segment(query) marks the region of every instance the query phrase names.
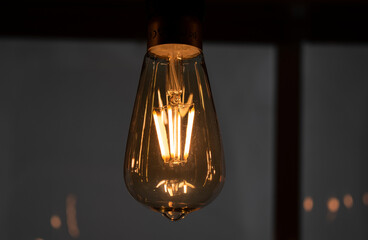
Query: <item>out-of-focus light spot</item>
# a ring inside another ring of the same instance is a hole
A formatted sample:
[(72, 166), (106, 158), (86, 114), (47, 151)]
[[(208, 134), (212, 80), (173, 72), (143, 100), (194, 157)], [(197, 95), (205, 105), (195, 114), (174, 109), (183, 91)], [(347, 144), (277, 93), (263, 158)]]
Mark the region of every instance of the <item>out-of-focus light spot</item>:
[(59, 229), (61, 227), (62, 223), (60, 217), (57, 215), (52, 215), (50, 219), (50, 223), (53, 228), (55, 229)]
[(343, 202), (346, 208), (352, 208), (353, 206), (353, 199), (351, 195), (350, 194), (346, 194), (343, 199)]
[(304, 209), (306, 212), (310, 212), (313, 208), (313, 200), (312, 198), (308, 196), (307, 198), (306, 196), (303, 202), (303, 205)]
[(33, 240), (45, 240), (42, 238), (36, 238)]
[(68, 232), (73, 238), (78, 238), (80, 234), (80, 233), (77, 222), (77, 210), (76, 212), (77, 197), (73, 194), (68, 194), (66, 198), (66, 220), (67, 224)]
[(364, 205), (368, 206), (368, 192), (367, 192), (363, 194), (363, 199), (362, 197), (363, 203)]
[(329, 198), (327, 203), (327, 207), (330, 212), (334, 213), (338, 211), (339, 207), (340, 204), (338, 199), (336, 197), (332, 197), (330, 198)]

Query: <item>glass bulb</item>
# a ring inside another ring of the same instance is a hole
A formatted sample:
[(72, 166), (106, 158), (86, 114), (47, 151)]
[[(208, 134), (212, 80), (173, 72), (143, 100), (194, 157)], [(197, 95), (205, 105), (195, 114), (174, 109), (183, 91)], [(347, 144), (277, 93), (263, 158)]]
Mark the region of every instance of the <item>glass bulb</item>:
[(150, 48), (145, 57), (131, 122), (125, 157), (124, 175), (126, 185), (131, 195), (138, 201), (167, 217), (172, 221), (182, 219), (186, 214), (204, 207), (214, 199), (222, 189), (225, 173), (222, 144), (217, 119), (202, 53), (198, 47), (182, 44), (161, 44)]

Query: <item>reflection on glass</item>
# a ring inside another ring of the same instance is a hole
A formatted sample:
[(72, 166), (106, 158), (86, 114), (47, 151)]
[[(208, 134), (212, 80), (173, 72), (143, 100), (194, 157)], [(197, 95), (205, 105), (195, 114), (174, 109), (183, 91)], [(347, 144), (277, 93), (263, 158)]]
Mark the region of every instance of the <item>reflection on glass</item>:
[(68, 194), (66, 198), (66, 224), (67, 222), (68, 233), (74, 238), (78, 238), (80, 234), (80, 233), (77, 222), (77, 210), (76, 212), (77, 197), (73, 194)]
[(185, 181), (170, 180), (162, 180), (157, 184), (156, 188), (163, 187), (165, 193), (168, 193), (171, 197), (175, 195), (183, 194), (187, 194), (188, 192), (188, 188), (190, 188), (194, 189), (195, 187), (195, 186), (189, 183), (184, 180)]
[(224, 182), (224, 166), (222, 145), (215, 111), (202, 53), (200, 49), (192, 46), (181, 44), (163, 44), (150, 48), (145, 58), (132, 118), (127, 145), (124, 170), (125, 180), (128, 190), (135, 199), (173, 220), (180, 219), (188, 213), (203, 207), (213, 200), (219, 194)]

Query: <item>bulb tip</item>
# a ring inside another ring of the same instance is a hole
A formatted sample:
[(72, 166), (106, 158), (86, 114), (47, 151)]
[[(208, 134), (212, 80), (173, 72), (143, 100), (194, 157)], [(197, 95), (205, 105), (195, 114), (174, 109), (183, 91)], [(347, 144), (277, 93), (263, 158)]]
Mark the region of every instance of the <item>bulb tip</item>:
[(166, 211), (161, 214), (166, 217), (171, 221), (177, 221), (183, 219), (186, 215), (186, 214), (182, 212)]

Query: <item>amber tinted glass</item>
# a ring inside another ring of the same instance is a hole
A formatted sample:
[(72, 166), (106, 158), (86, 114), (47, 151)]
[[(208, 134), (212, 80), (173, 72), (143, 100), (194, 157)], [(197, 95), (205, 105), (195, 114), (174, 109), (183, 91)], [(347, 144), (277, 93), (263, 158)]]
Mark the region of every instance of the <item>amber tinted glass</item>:
[(165, 44), (150, 48), (145, 57), (131, 122), (125, 157), (125, 181), (131, 195), (138, 201), (163, 214), (172, 220), (180, 219), (192, 211), (202, 208), (218, 195), (223, 185), (225, 172), (224, 168), (223, 151), (219, 129), (203, 56), (199, 49), (192, 46), (180, 44)]

